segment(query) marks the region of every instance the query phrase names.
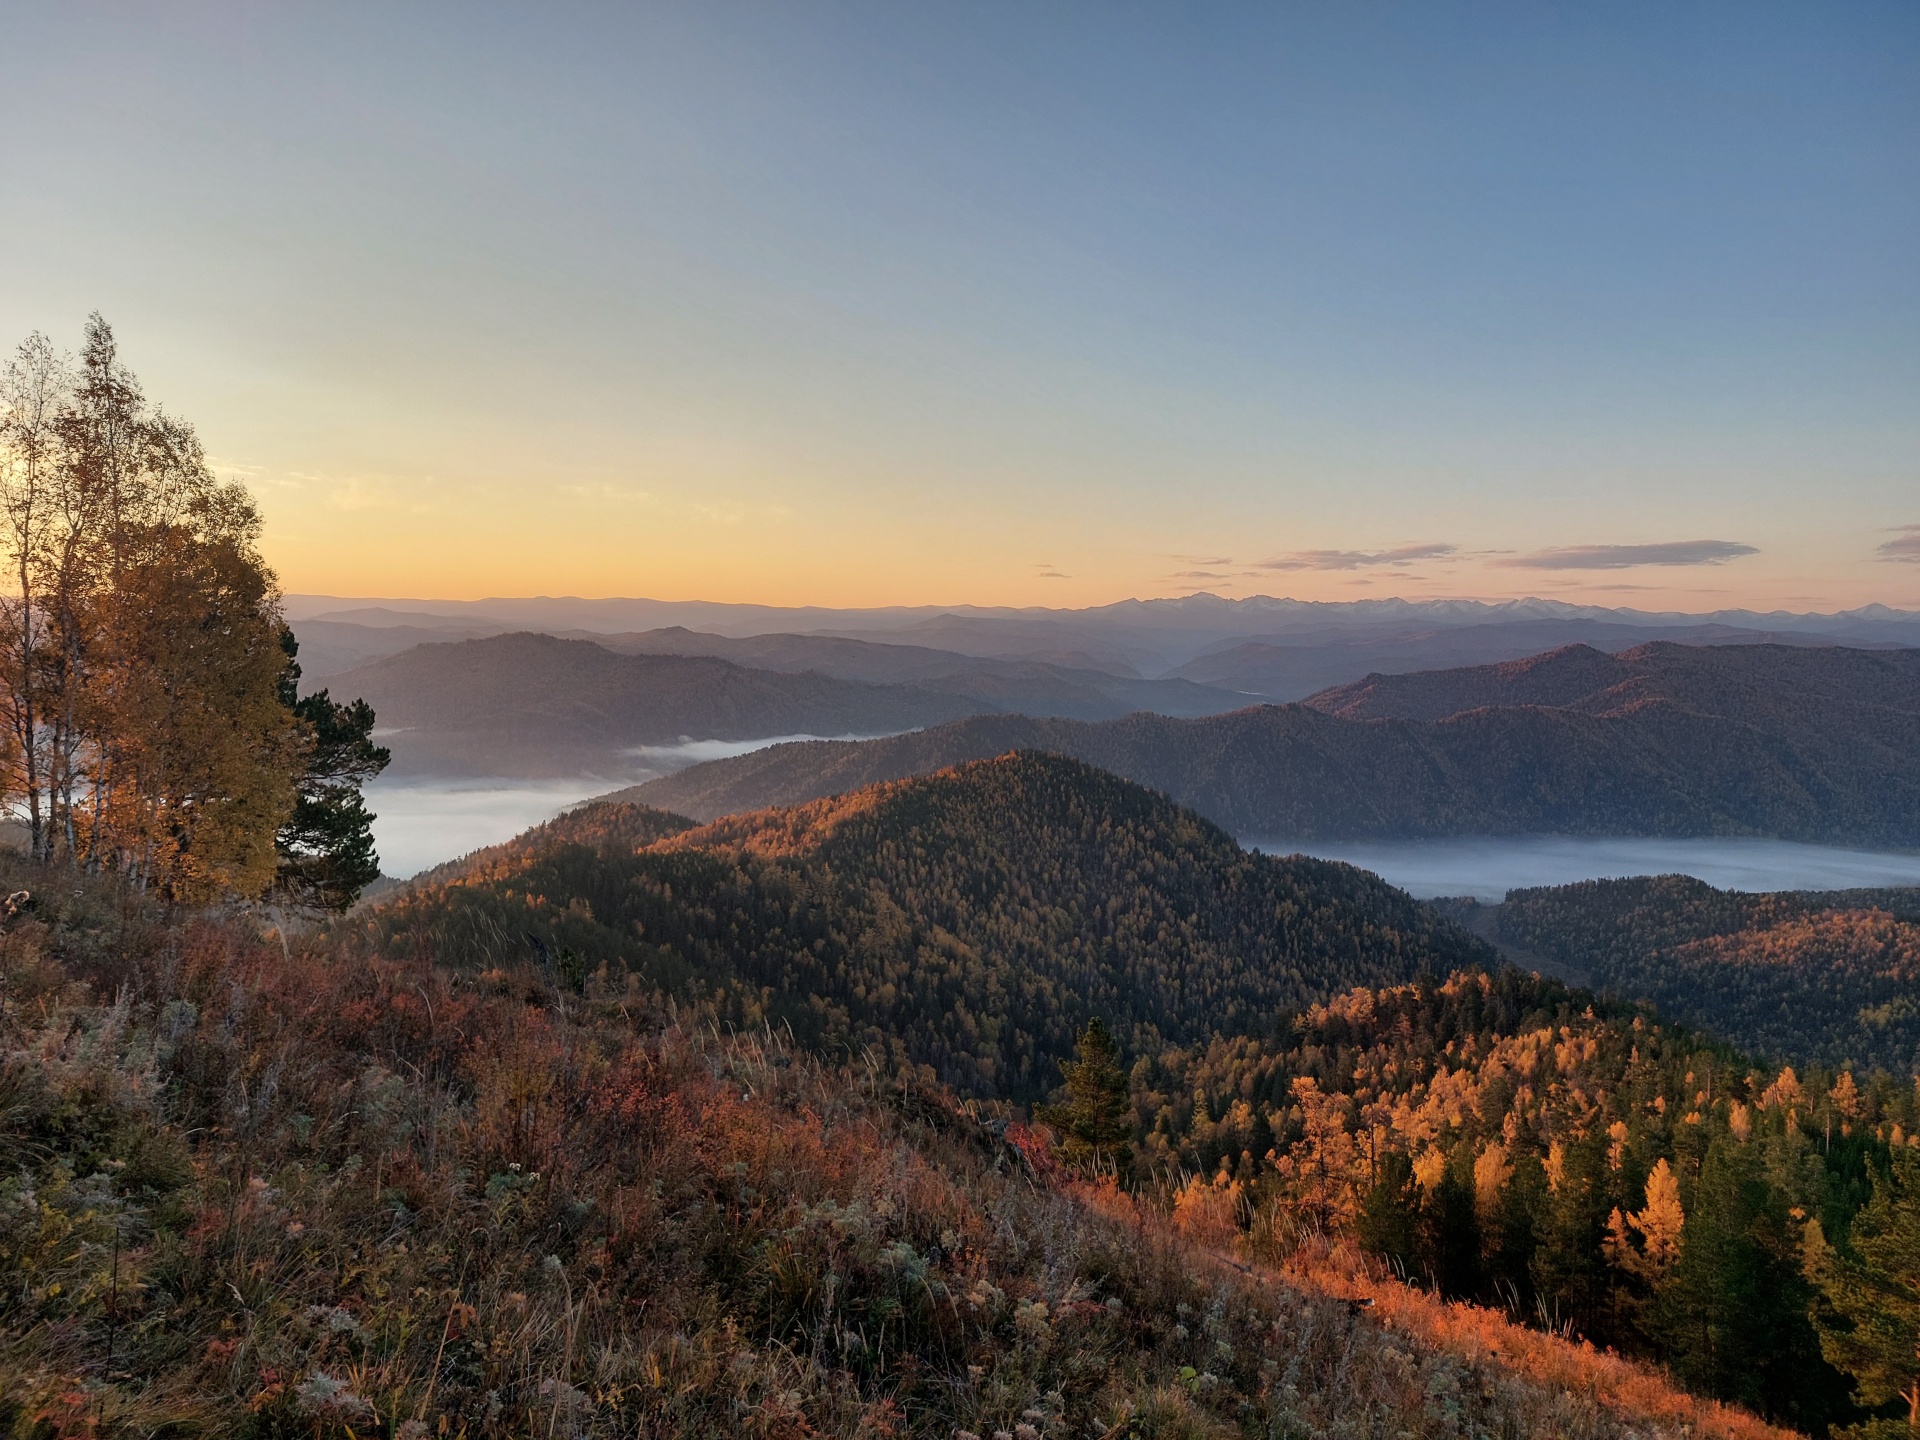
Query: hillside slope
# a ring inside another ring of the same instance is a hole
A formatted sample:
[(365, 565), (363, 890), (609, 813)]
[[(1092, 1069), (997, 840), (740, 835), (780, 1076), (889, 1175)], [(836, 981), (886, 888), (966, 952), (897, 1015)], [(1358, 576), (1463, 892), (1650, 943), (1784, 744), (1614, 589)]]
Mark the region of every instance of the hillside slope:
[(1666, 1012), (1703, 1026), (1750, 1051), (1797, 1064), (1877, 1065), (1907, 1076), (1920, 1074), (1920, 890), (1748, 894), (1721, 890), (1685, 876), (1661, 876), (1512, 891), (1497, 914), (1499, 936), (1589, 973), (1596, 988), (1657, 1002)]
[(1621, 715), (1648, 703), (1668, 703), (1700, 714), (1726, 716), (1777, 733), (1801, 738), (1839, 714), (1857, 728), (1865, 717), (1882, 711), (1907, 717), (1920, 712), (1920, 649), (1868, 650), (1850, 648), (1767, 645), (1690, 646), (1662, 641), (1610, 654), (1580, 644), (1505, 663), (1394, 675), (1377, 674), (1315, 694), (1304, 703), (1341, 718), (1438, 720), (1476, 709), (1521, 706), (1565, 708), (1596, 715)]
[[(1518, 661), (1558, 648), (1582, 644), (1611, 654), (1657, 640), (1687, 646), (1760, 645), (1827, 646), (1864, 644), (1864, 640), (1714, 624), (1676, 626), (1670, 623), (1611, 622), (1591, 619), (1514, 619), (1503, 623), (1366, 630), (1353, 634), (1316, 634), (1239, 641), (1213, 649), (1173, 671), (1174, 675), (1282, 702), (1305, 699), (1329, 688), (1375, 677)], [(1869, 648), (1896, 648), (1885, 642)]]
[[(1299, 705), (1259, 707), (1186, 721), (1140, 714), (1098, 724), (981, 716), (916, 734), (849, 744), (796, 744), (696, 767), (636, 789), (630, 798), (704, 819), (770, 804), (790, 804), (1019, 747), (1055, 750), (1159, 789), (1241, 836), (1294, 840), (1542, 833), (1691, 836), (1750, 835), (1849, 843), (1920, 844), (1920, 711), (1906, 709), (1917, 652), (1863, 652), (1770, 647), (1655, 647), (1665, 692), (1657, 692), (1622, 659), (1575, 648), (1518, 668), (1525, 685), (1490, 686), (1481, 670), (1382, 678)], [(1391, 701), (1419, 712), (1411, 717), (1370, 718)], [(1457, 707), (1492, 693), (1516, 703)]]
[(646, 745), (670, 745), (683, 738), (754, 739), (775, 735), (884, 733), (946, 721), (985, 708), (963, 697), (896, 686), (871, 685), (810, 673), (791, 674), (745, 668), (714, 657), (617, 654), (588, 641), (522, 632), (467, 641), (422, 645), (328, 679), (334, 695), (365, 698), (374, 706), (394, 757), (394, 773), (544, 777), (633, 772), (625, 752)]
[(6, 1106), (0, 1172), (0, 1432), (22, 1436), (577, 1437), (953, 1440), (954, 1435), (1351, 1436), (1779, 1439), (1750, 1419), (1663, 1391), (1612, 1404), (1484, 1353), (1400, 1335), (1345, 1300), (1233, 1272), (1151, 1215), (1123, 1217), (1049, 1169), (1041, 1136), (1019, 1150), (943, 1094), (828, 1068), (776, 1042), (685, 1028), (620, 992), (562, 998), (534, 983), (364, 955), (347, 937), (316, 937), (287, 949), (240, 923), (167, 913), (104, 885), (31, 871), (2, 856), (6, 884), (44, 895), (42, 910), (0, 935), (0, 1075)]
[(537, 951), (629, 975), (643, 991), (708, 1000), (737, 1025), (785, 1024), (816, 1049), (894, 1054), (971, 1093), (1031, 1097), (1050, 1089), (1081, 1028), (1097, 1013), (1133, 1048), (1192, 1042), (1217, 1033), (1265, 1033), (1291, 1010), (1356, 983), (1386, 983), (1493, 959), (1490, 949), (1374, 877), (1342, 864), (1248, 854), (1217, 828), (1153, 793), (1065, 758), (1022, 753), (791, 810), (746, 815), (642, 845), (600, 843), (609, 806), (589, 806), (549, 828), (546, 843), (474, 868), (452, 885), (420, 888), (372, 912), (383, 949), (475, 967), (523, 962)]
[(1137, 1133), (1158, 1163), (1221, 1175), (1211, 1193), (1232, 1189), (1303, 1230), (1349, 1236), (1425, 1288), (1569, 1327), (1594, 1343), (1656, 1360), (1695, 1391), (1738, 1401), (1815, 1434), (1849, 1418), (1848, 1382), (1823, 1359), (1817, 1327), (1833, 1323), (1806, 1262), (1811, 1246), (1842, 1237), (1893, 1168), (1907, 1185), (1920, 1181), (1920, 1099), (1910, 1076), (1755, 1067), (1749, 1058), (1641, 1007), (1607, 1003), (1528, 974), (1507, 970), (1351, 993), (1309, 1010), (1281, 1037), (1229, 1039), (1136, 1061), (1131, 1078)]

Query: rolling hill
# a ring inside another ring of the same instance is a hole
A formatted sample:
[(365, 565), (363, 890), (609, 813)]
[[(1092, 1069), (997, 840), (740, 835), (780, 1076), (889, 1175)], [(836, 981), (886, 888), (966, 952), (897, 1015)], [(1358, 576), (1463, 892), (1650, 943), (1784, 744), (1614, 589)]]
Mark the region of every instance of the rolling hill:
[[(631, 976), (639, 990), (706, 1002), (735, 1025), (785, 1024), (815, 1049), (891, 1054), (971, 1093), (1031, 1097), (1049, 1090), (1088, 1017), (1101, 1014), (1128, 1046), (1147, 1050), (1222, 1033), (1265, 1033), (1288, 1011), (1357, 983), (1387, 983), (1494, 959), (1488, 947), (1374, 877), (1342, 864), (1248, 854), (1219, 829), (1152, 792), (1063, 757), (1020, 753), (801, 807), (746, 815), (636, 844), (628, 806), (592, 804), (545, 828), (535, 844), (506, 847), (446, 885), (418, 886), (371, 912), (384, 949), (475, 967), (523, 962), (534, 951)], [(671, 821), (647, 823), (642, 836), (673, 830)]]
[(982, 708), (961, 697), (906, 687), (871, 685), (810, 673), (789, 674), (742, 667), (714, 657), (616, 654), (589, 641), (524, 632), (463, 641), (420, 645), (327, 680), (333, 694), (366, 699), (373, 705), (394, 758), (393, 773), (539, 777), (633, 773), (630, 750), (672, 744), (687, 737), (742, 740), (793, 734), (877, 734), (946, 721)]
[(1138, 711), (1184, 716), (1214, 714), (1245, 706), (1246, 695), (1180, 678), (1145, 680), (1119, 662), (1104, 667), (1091, 655), (1065, 655), (1052, 659), (973, 656), (918, 645), (887, 643), (819, 635), (772, 634), (735, 638), (674, 627), (650, 632), (595, 637), (606, 648), (624, 653), (714, 655), (744, 666), (786, 672), (809, 670), (838, 678), (877, 684), (905, 684), (978, 702), (980, 708), (1047, 717), (1106, 719)]
[(1662, 641), (1611, 654), (1575, 644), (1512, 662), (1396, 675), (1376, 675), (1314, 695), (1305, 703), (1341, 718), (1439, 720), (1474, 710), (1526, 706), (1566, 709), (1594, 715), (1622, 715), (1649, 704), (1673, 705), (1700, 714), (1722, 715), (1800, 740), (1844, 717), (1854, 732), (1885, 714), (1904, 717), (1920, 713), (1920, 650), (1782, 646), (1699, 647)]
[(1370, 679), (1291, 706), (1263, 706), (1195, 720), (1137, 715), (1099, 724), (982, 716), (908, 735), (852, 744), (800, 743), (703, 765), (635, 789), (628, 797), (704, 819), (771, 804), (790, 804), (1019, 747), (1062, 752), (1160, 790), (1239, 835), (1284, 841), (1541, 833), (1689, 836), (1752, 835), (1845, 843), (1920, 844), (1920, 710), (1911, 701), (1920, 653), (1762, 646), (1699, 647), (1655, 645), (1614, 657), (1579, 646), (1515, 665)]
[(1904, 1075), (1920, 1075), (1920, 889), (1752, 894), (1724, 891), (1685, 876), (1661, 876), (1512, 891), (1495, 915), (1498, 937), (1585, 972), (1595, 987), (1621, 996), (1654, 1001), (1667, 1013), (1704, 1027), (1752, 1052), (1795, 1064), (1876, 1065)]

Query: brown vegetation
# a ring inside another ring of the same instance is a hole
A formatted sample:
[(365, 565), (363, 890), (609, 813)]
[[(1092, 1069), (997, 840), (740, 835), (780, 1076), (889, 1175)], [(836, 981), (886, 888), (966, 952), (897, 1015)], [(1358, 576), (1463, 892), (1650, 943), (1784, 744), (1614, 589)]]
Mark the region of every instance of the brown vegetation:
[(1026, 1136), (1031, 1161), (951, 1098), (882, 1076), (833, 1071), (767, 1037), (727, 1039), (671, 1022), (636, 991), (595, 979), (577, 999), (551, 991), (527, 970), (474, 973), (314, 943), (286, 952), (230, 925), (158, 913), (107, 883), (72, 889), (0, 938), (0, 1081), (8, 1114), (0, 1195), (0, 1429), (17, 1434), (856, 1436), (1370, 1434), (1613, 1437), (1678, 1429), (1383, 1328), (1342, 1301), (1218, 1271), (1133, 1204), (1089, 1204), (1054, 1183), (1044, 1140)]

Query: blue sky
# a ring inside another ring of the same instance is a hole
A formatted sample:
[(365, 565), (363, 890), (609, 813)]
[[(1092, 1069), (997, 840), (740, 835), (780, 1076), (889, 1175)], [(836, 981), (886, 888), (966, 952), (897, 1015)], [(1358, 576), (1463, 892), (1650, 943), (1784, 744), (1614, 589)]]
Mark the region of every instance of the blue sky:
[(792, 603), (1092, 603), (1132, 594), (1547, 594), (1684, 608), (1920, 602), (1920, 444), (1920, 10), (1909, 5), (767, 6), (69, 5), (17, 9), (0, 62), (0, 335), (40, 328), (71, 344), (88, 309), (104, 310), (153, 395), (194, 420), (221, 464), (256, 488), (288, 588), (362, 594), (621, 593)]

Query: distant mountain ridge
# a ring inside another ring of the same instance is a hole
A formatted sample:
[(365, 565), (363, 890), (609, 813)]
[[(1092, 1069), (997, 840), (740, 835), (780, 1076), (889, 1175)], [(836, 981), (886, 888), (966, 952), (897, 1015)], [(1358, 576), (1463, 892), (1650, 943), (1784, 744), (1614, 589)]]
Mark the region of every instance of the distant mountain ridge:
[[(1371, 679), (1297, 705), (1257, 707), (1188, 721), (1141, 714), (1102, 724), (982, 717), (873, 742), (790, 744), (690, 769), (635, 789), (630, 798), (702, 818), (815, 798), (1017, 748), (1058, 751), (1163, 791), (1239, 835), (1289, 841), (1491, 834), (1764, 835), (1818, 842), (1920, 845), (1920, 652), (1658, 645), (1614, 657), (1576, 647), (1523, 665)], [(1848, 698), (1847, 677), (1883, 703)]]
[[(369, 700), (395, 758), (394, 774), (542, 778), (592, 774), (615, 779), (649, 772), (634, 752), (694, 740), (757, 741), (778, 735), (883, 735), (976, 714), (1015, 710), (1092, 719), (1110, 718), (1151, 707), (1178, 714), (1220, 713), (1243, 704), (1245, 698), (1185, 681), (1158, 681), (1028, 662), (988, 661), (927, 650), (812, 637), (774, 636), (736, 641), (682, 630), (627, 636), (563, 637), (523, 632), (418, 644), (319, 681), (338, 695)], [(419, 628), (396, 624), (377, 633), (416, 637)]]
[[(1533, 635), (1527, 645), (1533, 651), (1587, 638), (1611, 645), (1652, 638), (1659, 627), (1729, 627), (1759, 639), (1771, 634), (1819, 637), (1830, 643), (1920, 645), (1920, 613), (1873, 605), (1828, 615), (1727, 610), (1697, 615), (1602, 607), (1535, 598), (1508, 601), (1375, 599), (1316, 603), (1262, 595), (1233, 600), (1200, 592), (1180, 598), (1124, 601), (1076, 610), (1040, 607), (914, 606), (843, 609), (562, 597), (496, 598), (466, 602), (359, 600), (300, 595), (286, 597), (286, 609), (296, 628), (310, 619), (381, 626), (412, 614), (417, 623), (620, 634), (675, 626), (735, 637), (782, 633), (835, 635), (882, 643), (914, 644), (978, 656), (1033, 658), (1076, 654), (1125, 663), (1146, 677), (1163, 676), (1218, 648), (1246, 642), (1325, 645), (1465, 627), (1544, 622), (1600, 622), (1633, 628), (1629, 638), (1571, 633)], [(1436, 653), (1404, 668), (1512, 657)], [(1325, 684), (1388, 667), (1363, 662)], [(1223, 684), (1203, 675), (1184, 678)]]
[(741, 667), (713, 657), (616, 654), (592, 642), (518, 632), (467, 641), (421, 645), (328, 680), (335, 694), (366, 698), (374, 707), (397, 774), (521, 776), (531, 778), (633, 773), (629, 752), (644, 746), (670, 746), (687, 737), (748, 740), (783, 734), (876, 734), (948, 721), (981, 708), (961, 698), (899, 686), (873, 686), (810, 673), (786, 674)]

